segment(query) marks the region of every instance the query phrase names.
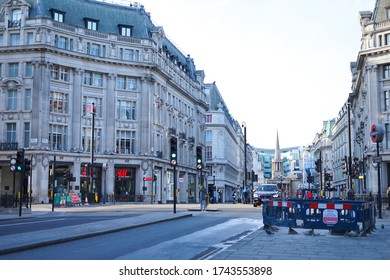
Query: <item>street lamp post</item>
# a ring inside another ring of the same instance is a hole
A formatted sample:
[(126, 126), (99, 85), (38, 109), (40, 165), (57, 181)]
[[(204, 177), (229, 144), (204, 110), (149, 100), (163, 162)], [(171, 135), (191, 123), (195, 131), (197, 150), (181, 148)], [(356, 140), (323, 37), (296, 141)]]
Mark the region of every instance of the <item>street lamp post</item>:
[(247, 182), (246, 183), (247, 179), (247, 138), (246, 123), (244, 122), (242, 122), (242, 126), (244, 129), (244, 178), (243, 189), (245, 189)]
[(95, 104), (96, 103), (92, 102), (91, 114), (92, 118), (92, 122), (91, 141), (91, 157), (90, 176), (90, 191), (92, 194), (93, 190), (93, 183), (94, 165), (94, 155), (95, 143), (94, 139), (95, 135), (94, 133), (95, 127), (95, 119), (96, 109)]

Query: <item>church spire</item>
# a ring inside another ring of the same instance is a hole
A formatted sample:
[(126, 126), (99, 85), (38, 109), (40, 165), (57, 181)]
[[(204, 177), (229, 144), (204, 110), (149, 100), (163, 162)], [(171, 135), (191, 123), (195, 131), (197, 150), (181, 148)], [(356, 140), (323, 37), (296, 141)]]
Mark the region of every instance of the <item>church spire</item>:
[(272, 162), (272, 178), (275, 179), (279, 177), (284, 174), (283, 160), (281, 158), (279, 142), (278, 130), (277, 132), (277, 135), (275, 153), (274, 158)]
[(280, 149), (279, 142), (278, 129), (277, 132), (276, 145), (274, 159), (276, 160), (280, 160)]

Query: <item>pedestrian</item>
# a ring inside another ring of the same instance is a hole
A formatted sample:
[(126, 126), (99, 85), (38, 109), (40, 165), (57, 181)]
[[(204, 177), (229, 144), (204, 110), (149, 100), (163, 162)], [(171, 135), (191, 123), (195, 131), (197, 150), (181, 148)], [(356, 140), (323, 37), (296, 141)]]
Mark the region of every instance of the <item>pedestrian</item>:
[(200, 190), (201, 206), (201, 212), (206, 212), (206, 207), (207, 193), (206, 188), (202, 186), (200, 186)]
[(247, 204), (248, 203), (249, 191), (247, 187), (243, 190), (244, 204)]
[(388, 205), (388, 209), (390, 210), (390, 185), (387, 190)]
[(234, 205), (236, 202), (236, 191), (234, 190), (232, 194), (232, 199)]
[(312, 199), (313, 196), (311, 191), (309, 189), (306, 193), (306, 199)]

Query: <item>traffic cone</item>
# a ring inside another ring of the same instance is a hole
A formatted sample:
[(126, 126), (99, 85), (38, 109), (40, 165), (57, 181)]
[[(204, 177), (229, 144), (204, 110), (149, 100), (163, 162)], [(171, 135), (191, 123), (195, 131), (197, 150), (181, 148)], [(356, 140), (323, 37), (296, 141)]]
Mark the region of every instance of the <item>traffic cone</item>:
[(89, 205), (88, 201), (88, 197), (86, 195), (84, 205)]

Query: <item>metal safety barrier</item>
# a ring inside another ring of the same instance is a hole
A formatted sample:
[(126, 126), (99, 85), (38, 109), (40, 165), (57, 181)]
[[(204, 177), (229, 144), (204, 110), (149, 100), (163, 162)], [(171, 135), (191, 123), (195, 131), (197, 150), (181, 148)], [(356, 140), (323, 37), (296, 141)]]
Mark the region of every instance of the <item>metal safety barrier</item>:
[(263, 207), (263, 223), (266, 230), (275, 226), (289, 227), (290, 233), (297, 233), (291, 229), (298, 227), (312, 230), (317, 229), (327, 229), (335, 232), (337, 231), (348, 232), (353, 231), (364, 234), (375, 228), (375, 212), (374, 203), (369, 201), (332, 200), (322, 199), (289, 199), (285, 200), (279, 199), (273, 200), (264, 200)]

